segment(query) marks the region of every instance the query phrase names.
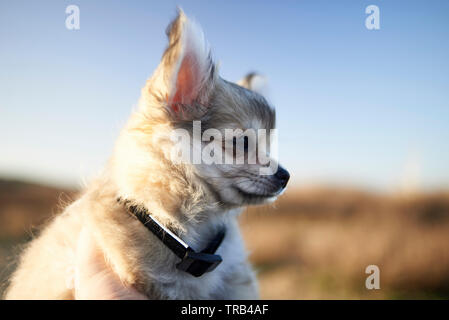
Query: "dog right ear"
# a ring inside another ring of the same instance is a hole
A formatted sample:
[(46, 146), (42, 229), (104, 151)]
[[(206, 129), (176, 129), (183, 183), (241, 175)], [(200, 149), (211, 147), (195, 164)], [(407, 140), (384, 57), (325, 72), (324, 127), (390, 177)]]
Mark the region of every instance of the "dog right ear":
[(263, 96), (267, 96), (268, 94), (268, 89), (267, 78), (255, 72), (250, 72), (243, 78), (237, 82), (237, 84), (247, 89), (255, 92)]
[(178, 15), (172, 23), (167, 27), (167, 35), (169, 40), (169, 44), (163, 55), (157, 76), (161, 78), (163, 85), (160, 89), (169, 111), (182, 118), (190, 118), (192, 112), (199, 111), (192, 109), (199, 108), (208, 107), (210, 93), (215, 81), (215, 66), (211, 56), (210, 50), (200, 26), (193, 21), (187, 18), (183, 11), (179, 9)]

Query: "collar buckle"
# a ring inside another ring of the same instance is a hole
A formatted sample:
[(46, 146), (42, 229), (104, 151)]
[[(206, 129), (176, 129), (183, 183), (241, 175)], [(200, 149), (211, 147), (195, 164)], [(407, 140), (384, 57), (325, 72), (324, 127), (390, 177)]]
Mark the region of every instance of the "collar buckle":
[(213, 271), (222, 261), (222, 259), (220, 255), (213, 254), (201, 252), (196, 252), (189, 248), (191, 250), (187, 250), (185, 255), (183, 259), (176, 266), (177, 269), (184, 271), (196, 277), (200, 277), (205, 273)]

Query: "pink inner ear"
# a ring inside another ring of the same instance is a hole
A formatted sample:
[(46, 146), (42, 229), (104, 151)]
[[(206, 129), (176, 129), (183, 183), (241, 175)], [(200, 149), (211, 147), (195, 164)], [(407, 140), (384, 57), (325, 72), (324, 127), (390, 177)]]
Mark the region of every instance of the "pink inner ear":
[(176, 91), (173, 97), (171, 102), (171, 106), (176, 113), (178, 110), (177, 104), (190, 104), (196, 99), (198, 95), (198, 91), (197, 84), (199, 81), (197, 68), (198, 66), (196, 62), (195, 58), (190, 55), (186, 55), (183, 60), (179, 69), (176, 82)]

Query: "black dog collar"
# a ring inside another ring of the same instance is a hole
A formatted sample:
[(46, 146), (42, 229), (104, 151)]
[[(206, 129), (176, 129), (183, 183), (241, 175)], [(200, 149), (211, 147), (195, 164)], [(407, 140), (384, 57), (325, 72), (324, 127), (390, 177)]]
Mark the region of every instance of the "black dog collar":
[(184, 271), (196, 277), (201, 277), (204, 273), (212, 271), (222, 262), (221, 256), (214, 254), (222, 242), (225, 235), (225, 231), (223, 228), (208, 245), (205, 249), (200, 252), (195, 251), (175, 234), (157, 221), (146, 209), (133, 205), (129, 205), (131, 201), (119, 199), (117, 201), (125, 204), (131, 214), (137, 218), (144, 226), (156, 236), (177, 256), (182, 260), (175, 266), (180, 270)]

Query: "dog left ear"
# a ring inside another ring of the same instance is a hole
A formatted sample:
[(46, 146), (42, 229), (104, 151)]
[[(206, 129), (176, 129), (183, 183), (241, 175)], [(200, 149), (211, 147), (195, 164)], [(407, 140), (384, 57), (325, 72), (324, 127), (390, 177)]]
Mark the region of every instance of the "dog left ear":
[(182, 10), (179, 10), (177, 18), (170, 24), (167, 30), (167, 34), (169, 39), (169, 45), (164, 54), (161, 63), (165, 85), (165, 96), (167, 104), (171, 111), (178, 114), (185, 113), (195, 105), (208, 106), (208, 102), (211, 90), (214, 84), (215, 74), (215, 66), (212, 60), (210, 50), (200, 26), (186, 17)]

